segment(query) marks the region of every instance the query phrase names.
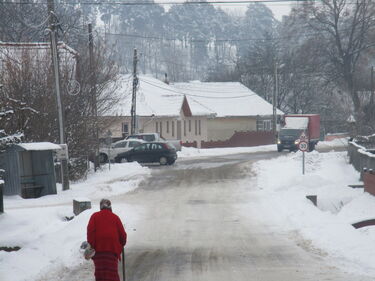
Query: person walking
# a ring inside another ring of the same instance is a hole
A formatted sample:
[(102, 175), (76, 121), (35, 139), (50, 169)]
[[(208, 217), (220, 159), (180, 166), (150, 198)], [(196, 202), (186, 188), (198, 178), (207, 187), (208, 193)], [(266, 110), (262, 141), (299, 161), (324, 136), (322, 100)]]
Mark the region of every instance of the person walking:
[(95, 267), (95, 281), (120, 281), (118, 270), (118, 262), (121, 258), (122, 250), (127, 241), (127, 234), (119, 217), (115, 214), (112, 211), (111, 201), (107, 199), (102, 199), (100, 202), (100, 211), (93, 214), (90, 218), (87, 228), (87, 241), (95, 251), (95, 255), (92, 257)]

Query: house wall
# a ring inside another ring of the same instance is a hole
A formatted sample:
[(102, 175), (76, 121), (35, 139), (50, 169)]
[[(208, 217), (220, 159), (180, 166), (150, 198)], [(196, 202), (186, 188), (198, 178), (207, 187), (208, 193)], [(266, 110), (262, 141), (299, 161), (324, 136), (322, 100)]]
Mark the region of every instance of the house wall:
[[(140, 133), (154, 133), (156, 132), (166, 139), (179, 139), (183, 142), (197, 142), (199, 148), (201, 141), (207, 141), (207, 117), (186, 117), (182, 115), (180, 118), (176, 117), (138, 117), (138, 129)], [(100, 138), (106, 138), (107, 131), (110, 130), (112, 134), (112, 139), (121, 139), (130, 134), (131, 118), (129, 117), (122, 117), (102, 117), (101, 122)], [(123, 132), (124, 124), (128, 124), (128, 135)], [(178, 126), (180, 126), (180, 136), (177, 135), (179, 131)]]
[(208, 119), (207, 124), (207, 141), (221, 141), (230, 139), (234, 135), (235, 131), (257, 131), (257, 121), (256, 117), (219, 117), (217, 118)]

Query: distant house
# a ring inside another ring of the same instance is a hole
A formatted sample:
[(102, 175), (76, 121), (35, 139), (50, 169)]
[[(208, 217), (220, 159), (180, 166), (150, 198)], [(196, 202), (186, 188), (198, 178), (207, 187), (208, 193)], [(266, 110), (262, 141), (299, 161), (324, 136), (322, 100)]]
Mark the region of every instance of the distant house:
[[(254, 145), (273, 143), (272, 124), (272, 105), (243, 85), (238, 82), (226, 82), (214, 83), (198, 82), (166, 84), (156, 79), (142, 75), (139, 79), (139, 87), (137, 91), (137, 101), (136, 105), (137, 119), (137, 132), (157, 132), (167, 139), (180, 139), (186, 146), (209, 147), (250, 146)], [(103, 123), (102, 138), (109, 129), (114, 139), (120, 139), (130, 134), (131, 120), (130, 116), (131, 104), (131, 77), (127, 76), (123, 78), (121, 90), (123, 97), (119, 103), (102, 117)], [(284, 114), (278, 110), (277, 115)]]
[[(44, 42), (0, 42), (0, 72), (5, 68), (6, 64), (14, 64), (26, 66), (26, 65), (37, 66), (51, 65), (51, 56), (50, 43)], [(58, 46), (58, 52), (60, 64), (60, 70), (69, 71), (70, 75), (75, 75), (76, 72), (78, 53), (73, 49), (64, 43), (59, 41)]]

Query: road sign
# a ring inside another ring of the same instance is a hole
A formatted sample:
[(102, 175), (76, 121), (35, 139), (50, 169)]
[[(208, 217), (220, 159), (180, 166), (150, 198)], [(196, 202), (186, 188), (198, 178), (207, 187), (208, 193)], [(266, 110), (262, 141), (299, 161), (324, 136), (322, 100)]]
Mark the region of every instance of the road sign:
[(300, 151), (305, 152), (308, 150), (308, 143), (305, 141), (300, 141), (298, 145)]
[(305, 133), (303, 131), (299, 138), (300, 140), (301, 141), (306, 142), (307, 141), (307, 137)]

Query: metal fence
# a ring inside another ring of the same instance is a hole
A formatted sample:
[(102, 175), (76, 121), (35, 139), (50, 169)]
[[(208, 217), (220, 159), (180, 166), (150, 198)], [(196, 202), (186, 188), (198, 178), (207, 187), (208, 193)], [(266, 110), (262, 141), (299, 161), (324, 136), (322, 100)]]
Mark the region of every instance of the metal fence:
[(360, 178), (362, 181), (363, 177), (363, 173), (364, 169), (367, 170), (371, 170), (375, 171), (375, 149), (371, 148), (367, 148), (361, 144), (355, 143), (357, 142), (351, 141), (353, 142), (349, 142), (348, 151), (349, 160), (350, 164), (352, 164), (356, 170), (360, 172)]

